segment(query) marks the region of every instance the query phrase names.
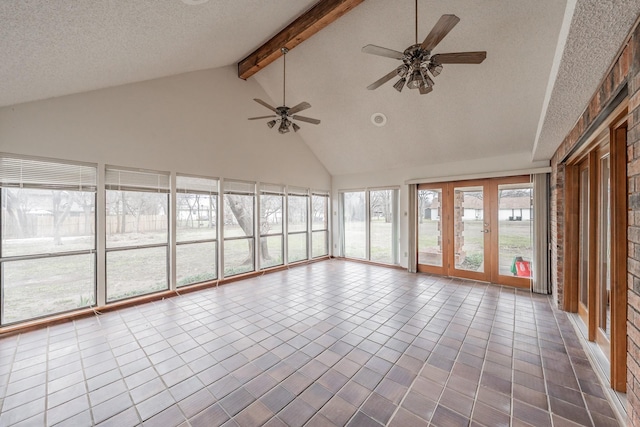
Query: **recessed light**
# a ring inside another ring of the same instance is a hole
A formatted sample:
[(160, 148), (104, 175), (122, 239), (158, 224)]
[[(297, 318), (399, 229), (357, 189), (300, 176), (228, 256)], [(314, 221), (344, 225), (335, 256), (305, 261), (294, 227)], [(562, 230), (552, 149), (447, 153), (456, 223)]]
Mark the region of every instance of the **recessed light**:
[(371, 122), (376, 126), (381, 127), (385, 125), (387, 121), (387, 119), (385, 115), (381, 113), (375, 113), (371, 115)]

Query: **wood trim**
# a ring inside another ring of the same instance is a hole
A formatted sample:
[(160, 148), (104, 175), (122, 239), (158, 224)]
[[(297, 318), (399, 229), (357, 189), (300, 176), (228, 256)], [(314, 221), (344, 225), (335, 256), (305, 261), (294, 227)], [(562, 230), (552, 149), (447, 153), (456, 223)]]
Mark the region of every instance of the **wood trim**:
[(627, 217), (628, 213), (627, 200), (627, 179), (626, 174), (627, 122), (612, 130), (610, 146), (611, 190), (611, 296), (611, 386), (615, 391), (626, 392), (627, 332), (626, 326), (627, 314)]
[(245, 80), (259, 71), (281, 56), (281, 48), (285, 47), (290, 50), (309, 38), (363, 2), (365, 0), (321, 0), (293, 21), (268, 41), (246, 57), (237, 64), (238, 72), (238, 77)]
[[(453, 195), (456, 188), (475, 187), (481, 187), (483, 194), (483, 221), (489, 224), (488, 229), (492, 230), (492, 225), (490, 207), (489, 201), (490, 197), (490, 189), (494, 180), (466, 180), (448, 183), (448, 198), (450, 202), (448, 213), (450, 217), (448, 234), (451, 245), (455, 248), (455, 226)], [(491, 279), (490, 273), (491, 269), (491, 256), (487, 257), (490, 252), (490, 237), (493, 233), (484, 233), (484, 242), (483, 250), (484, 268), (483, 272), (479, 272), (460, 269), (455, 268), (455, 253), (450, 248), (448, 251), (450, 257), (449, 262), (449, 272), (451, 276), (480, 281), (489, 282)]]
[(597, 273), (598, 257), (598, 253), (597, 236), (598, 226), (597, 222), (599, 206), (598, 190), (598, 158), (597, 151), (592, 151), (588, 157), (589, 179), (589, 207), (588, 230), (589, 234), (588, 239), (588, 257), (589, 261), (588, 270), (588, 282), (587, 286), (588, 294), (588, 311), (593, 314), (588, 317), (588, 339), (593, 342), (596, 338), (597, 320), (597, 309), (596, 300), (597, 288), (596, 284), (598, 279)]
[(563, 260), (563, 305), (562, 310), (569, 312), (577, 312), (579, 296), (578, 293), (578, 265), (579, 259), (577, 251), (569, 248), (578, 248), (579, 238), (579, 167), (576, 165), (565, 165), (564, 211)]
[[(440, 221), (441, 229), (441, 239), (442, 261), (442, 266), (438, 266), (419, 263), (419, 258), (416, 262), (418, 272), (447, 276), (449, 275), (448, 266), (450, 263), (450, 258), (448, 252), (450, 238), (448, 226), (449, 221), (446, 220), (449, 214), (449, 209), (450, 201), (448, 196), (449, 188), (446, 184), (421, 184), (417, 186), (417, 191), (426, 190), (441, 190), (441, 196), (440, 205), (441, 217)], [(416, 225), (416, 257), (418, 257), (419, 241), (419, 222)], [(416, 209), (418, 208), (418, 204), (416, 200)]]

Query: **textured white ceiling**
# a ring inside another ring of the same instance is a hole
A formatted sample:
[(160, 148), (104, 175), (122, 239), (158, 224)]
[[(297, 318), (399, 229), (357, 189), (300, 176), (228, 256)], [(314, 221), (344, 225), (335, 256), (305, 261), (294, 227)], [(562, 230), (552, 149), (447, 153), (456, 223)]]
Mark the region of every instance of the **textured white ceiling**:
[[(304, 113), (323, 120), (322, 126), (303, 126), (302, 137), (333, 175), (434, 164), (527, 152), (531, 153), (566, 3), (556, 0), (489, 0), (419, 1), (419, 40), (423, 39), (443, 13), (453, 13), (462, 20), (435, 49), (434, 53), (487, 50), (487, 59), (480, 65), (445, 65), (442, 73), (436, 78), (434, 92), (423, 96), (406, 88), (399, 94), (392, 86), (396, 79), (371, 92), (365, 87), (400, 64), (397, 60), (360, 53), (362, 46), (370, 43), (401, 51), (415, 42), (413, 0), (386, 1), (371, 0), (365, 2), (321, 32), (289, 53), (287, 57), (288, 104), (307, 101), (314, 107)], [(280, 59), (254, 77), (274, 99), (280, 101), (282, 63)], [(388, 119), (386, 127), (375, 127), (370, 122), (370, 115), (376, 112), (384, 113)], [(262, 111), (256, 106), (254, 113)]]
[(213, 0), (200, 4), (198, 0), (54, 0), (0, 0), (0, 106), (80, 92), (203, 69), (230, 65), (247, 55), (316, 2), (316, 0)]
[(640, 12), (640, 0), (581, 0), (576, 3), (568, 35), (565, 40), (564, 50), (557, 55), (557, 76), (549, 90), (548, 102), (540, 122), (537, 139), (533, 152), (533, 160), (550, 159), (558, 145), (570, 131), (590, 100), (599, 84), (604, 77)]
[[(320, 126), (303, 123), (300, 135), (333, 175), (418, 166), (524, 153), (547, 160), (580, 114), (638, 14), (639, 0), (578, 0), (564, 53), (555, 54), (567, 0), (450, 0), (420, 0), (419, 36), (422, 40), (442, 14), (455, 13), (462, 20), (433, 52), (487, 50), (487, 59), (481, 65), (446, 65), (431, 94), (421, 96), (407, 89), (399, 94), (392, 87), (393, 80), (373, 92), (364, 88), (397, 66), (399, 61), (360, 53), (361, 46), (372, 43), (401, 51), (414, 42), (414, 0), (368, 0), (290, 52), (287, 58), (287, 105), (308, 101), (313, 107), (301, 114), (322, 119)], [(235, 64), (313, 4), (317, 0), (212, 0), (191, 6), (180, 0), (1, 0), (0, 5), (0, 106), (9, 105), (196, 70)], [(254, 76), (275, 103), (280, 104), (282, 93), (282, 59)], [(386, 127), (373, 127), (369, 116), (379, 111), (389, 118)], [(264, 108), (247, 99), (247, 117), (267, 113)], [(558, 82), (548, 84), (555, 57)], [(249, 122), (250, 126), (265, 126), (259, 122)], [(540, 136), (534, 153), (537, 132)]]

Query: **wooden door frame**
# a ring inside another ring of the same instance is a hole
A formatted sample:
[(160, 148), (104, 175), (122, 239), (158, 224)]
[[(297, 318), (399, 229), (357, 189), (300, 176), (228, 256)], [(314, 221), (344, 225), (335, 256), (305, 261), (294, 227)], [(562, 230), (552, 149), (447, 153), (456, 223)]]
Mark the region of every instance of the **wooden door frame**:
[[(611, 386), (615, 391), (626, 392), (627, 332), (627, 218), (628, 213), (627, 196), (627, 178), (626, 174), (627, 158), (627, 121), (624, 119), (611, 130), (610, 144), (611, 204), (611, 299), (610, 303), (611, 307)], [(624, 114), (626, 118), (626, 109)]]
[[(579, 295), (578, 278), (579, 260), (578, 251), (571, 250), (579, 245), (579, 165), (585, 158), (589, 162), (591, 183), (597, 183), (598, 146), (603, 132), (608, 132), (609, 140), (611, 204), (611, 258), (610, 262), (611, 276), (611, 300), (610, 385), (615, 391), (626, 392), (626, 362), (627, 352), (626, 333), (627, 311), (627, 232), (628, 198), (626, 169), (627, 165), (627, 148), (626, 144), (627, 128), (627, 105), (624, 101), (603, 125), (594, 133), (594, 137), (564, 163), (565, 173), (564, 204), (564, 231), (563, 242), (564, 254), (563, 277), (564, 291), (562, 309), (569, 312), (579, 312)], [(597, 185), (590, 185), (589, 228), (589, 280), (595, 280), (597, 262), (596, 233), (599, 202)], [(589, 340), (594, 341), (597, 336), (598, 323), (595, 315), (590, 315), (587, 324)], [(589, 284), (589, 311), (594, 314), (598, 311), (596, 305), (596, 287)]]
[[(444, 276), (448, 276), (448, 266), (447, 268), (449, 244), (448, 238), (449, 234), (448, 229), (450, 226), (451, 220), (444, 221), (448, 212), (450, 200), (447, 196), (448, 188), (447, 183), (435, 183), (433, 184), (422, 184), (418, 185), (416, 195), (421, 190), (432, 190), (437, 189), (441, 190), (441, 198), (440, 203), (441, 215), (440, 214), (441, 236), (442, 266), (436, 266), (423, 264), (419, 264), (418, 251), (416, 251), (416, 264), (418, 272), (434, 274)], [(416, 247), (419, 251), (419, 226), (417, 216), (416, 219)], [(416, 200), (416, 210), (418, 206), (418, 204)]]
[[(531, 285), (531, 278), (527, 278), (503, 275), (499, 275), (499, 223), (498, 186), (508, 184), (520, 184), (531, 183), (530, 175), (517, 176), (483, 179), (420, 184), (417, 191), (438, 189), (442, 191), (441, 210), (441, 224), (443, 263), (442, 267), (421, 264), (417, 263), (417, 271), (447, 276), (451, 276), (483, 281), (521, 288), (529, 289)], [(485, 256), (485, 271), (481, 273), (455, 269), (455, 255), (452, 250), (454, 242), (453, 211), (454, 207), (452, 197), (453, 189), (457, 187), (472, 187), (479, 186), (483, 187), (484, 211), (483, 221), (488, 224), (490, 232), (485, 234), (484, 248)], [(416, 223), (416, 240), (419, 239), (418, 227)]]
[[(455, 268), (455, 253), (450, 250), (447, 252), (449, 271), (450, 276), (482, 281), (489, 282), (491, 276), (490, 272), (493, 267), (491, 257), (486, 255), (490, 254), (491, 232), (487, 233), (483, 233), (483, 255), (484, 265), (483, 272), (478, 272)], [(448, 195), (454, 194), (455, 188), (462, 187), (482, 187), (483, 199), (483, 223), (488, 223), (488, 230), (493, 230), (492, 218), (491, 195), (487, 193), (487, 188), (491, 180), (475, 180), (457, 181), (446, 183), (449, 187)], [(450, 206), (449, 234), (448, 239), (451, 245), (455, 245), (455, 235), (454, 230), (455, 218), (453, 218), (454, 208), (453, 202)]]

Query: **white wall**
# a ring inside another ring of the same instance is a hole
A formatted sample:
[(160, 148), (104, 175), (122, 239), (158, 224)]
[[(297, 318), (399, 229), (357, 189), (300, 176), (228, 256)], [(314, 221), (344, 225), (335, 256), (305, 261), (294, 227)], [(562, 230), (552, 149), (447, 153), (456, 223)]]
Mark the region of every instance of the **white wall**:
[(467, 175), (479, 175), (546, 167), (550, 165), (548, 161), (531, 162), (531, 153), (520, 153), (511, 155), (440, 164), (419, 166), (400, 169), (386, 170), (363, 174), (337, 175), (332, 177), (332, 207), (333, 235), (332, 250), (336, 255), (340, 240), (338, 224), (338, 192), (342, 190), (371, 188), (391, 186), (400, 186), (400, 265), (408, 267), (408, 186), (404, 182), (421, 178), (430, 180), (447, 181), (452, 177)]
[(252, 78), (245, 82), (237, 78), (234, 66), (196, 72), (1, 108), (0, 113), (0, 152), (31, 155), (129, 167), (285, 184), (329, 190), (332, 177), (295, 132), (283, 135), (265, 125), (266, 120), (248, 121), (247, 117), (268, 115), (270, 111), (251, 100), (258, 97), (272, 103), (262, 88)]

